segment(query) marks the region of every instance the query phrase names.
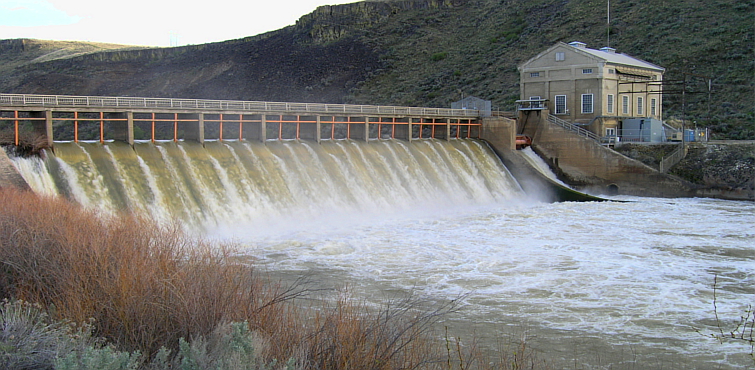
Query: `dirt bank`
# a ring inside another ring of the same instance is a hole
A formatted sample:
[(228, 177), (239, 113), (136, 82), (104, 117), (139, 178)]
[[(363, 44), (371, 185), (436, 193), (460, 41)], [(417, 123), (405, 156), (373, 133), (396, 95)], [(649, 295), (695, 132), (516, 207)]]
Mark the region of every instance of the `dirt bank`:
[[(689, 149), (687, 157), (670, 169), (669, 173), (688, 181), (699, 187), (699, 194), (707, 196), (719, 196), (727, 198), (755, 200), (755, 141), (718, 141), (705, 143), (689, 143)], [(677, 145), (650, 145), (626, 144), (615, 149), (623, 154), (638, 160), (652, 167), (657, 168), (661, 158), (675, 149)]]

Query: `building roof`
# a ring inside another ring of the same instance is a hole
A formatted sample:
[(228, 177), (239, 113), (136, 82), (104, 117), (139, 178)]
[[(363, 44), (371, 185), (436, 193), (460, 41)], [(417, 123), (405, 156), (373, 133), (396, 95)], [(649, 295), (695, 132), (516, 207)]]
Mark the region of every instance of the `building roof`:
[(559, 46), (571, 48), (578, 52), (585, 53), (603, 60), (607, 63), (654, 70), (664, 72), (664, 68), (626, 54), (616, 52), (615, 49), (606, 47), (599, 49), (591, 49), (586, 47), (586, 44), (579, 42), (572, 42), (568, 44), (560, 42), (554, 46), (523, 63), (522, 66), (526, 65), (531, 61), (539, 58), (550, 50)]
[(580, 50), (586, 52), (604, 60), (609, 63), (657, 70), (661, 71), (665, 71), (664, 68), (642, 60), (625, 54), (615, 52), (615, 49), (607, 48), (602, 48), (599, 50), (587, 48), (580, 48)]

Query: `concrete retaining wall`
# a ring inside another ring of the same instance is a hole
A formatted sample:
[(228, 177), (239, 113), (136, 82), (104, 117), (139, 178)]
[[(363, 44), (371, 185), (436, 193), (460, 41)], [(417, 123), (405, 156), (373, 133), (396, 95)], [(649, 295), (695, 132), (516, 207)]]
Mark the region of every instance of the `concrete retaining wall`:
[(485, 140), (498, 151), (515, 150), (516, 128), (516, 121), (502, 117), (485, 117), (482, 121), (482, 130), (480, 138)]
[(695, 185), (676, 177), (664, 174), (640, 162), (625, 156), (601, 145), (592, 139), (581, 136), (545, 121), (549, 112), (543, 111), (536, 124), (532, 120), (528, 123), (533, 141), (533, 149), (550, 164), (554, 171), (568, 183), (582, 190), (598, 194), (621, 194), (643, 196), (670, 197), (679, 197), (696, 196)]

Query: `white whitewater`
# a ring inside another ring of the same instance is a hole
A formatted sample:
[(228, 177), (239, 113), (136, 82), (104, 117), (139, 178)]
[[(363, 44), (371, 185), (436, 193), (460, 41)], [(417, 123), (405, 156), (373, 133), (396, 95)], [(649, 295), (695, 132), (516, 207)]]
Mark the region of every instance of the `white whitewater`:
[(703, 199), (622, 198), (630, 202), (541, 203), (527, 199), (495, 155), (482, 143), (474, 140), (424, 141), (415, 142), (389, 141), (373, 142), (329, 141), (322, 144), (290, 142), (247, 143), (239, 142), (136, 144), (134, 148), (119, 144), (56, 144), (56, 155), (45, 159), (12, 159), (36, 192), (62, 195), (100, 209), (131, 209), (145, 211), (160, 219), (176, 218), (211, 235), (239, 239), (248, 247), (247, 253), (287, 280), (309, 274), (324, 287), (347, 286), (369, 302), (407, 290), (443, 301), (469, 293), (460, 312), (446, 321), (451, 335), (469, 343), (473, 335), (492, 347), (500, 336), (525, 332), (532, 347), (537, 348), (557, 368), (613, 369), (752, 369), (747, 343), (730, 341), (722, 344), (709, 335), (718, 332), (713, 309), (713, 281), (717, 278), (716, 303), (724, 331), (730, 330), (755, 297), (755, 203)]
[(543, 159), (533, 151), (531, 147), (527, 147), (519, 151), (523, 154), (523, 158), (534, 168), (539, 172), (547, 177), (552, 180), (566, 187), (570, 187), (566, 184), (557, 178), (557, 176)]
[(440, 209), (455, 205), (478, 204), (513, 200), (521, 197), (521, 190), (504, 166), (496, 159), (486, 144), (473, 140), (446, 141), (426, 140), (410, 143), (387, 141), (368, 143), (339, 140), (318, 144), (290, 141), (259, 143), (237, 142), (209, 142), (204, 145), (185, 142), (138, 143), (133, 147), (120, 143), (56, 143), (55, 152), (42, 163), (37, 159), (13, 159), (16, 166), (34, 190), (46, 194), (59, 193), (84, 205), (109, 211), (132, 210), (148, 213), (159, 220), (178, 219), (193, 228), (212, 229), (233, 229), (236, 224), (255, 224), (330, 217), (337, 214), (373, 214), (383, 212), (400, 212), (426, 208)]

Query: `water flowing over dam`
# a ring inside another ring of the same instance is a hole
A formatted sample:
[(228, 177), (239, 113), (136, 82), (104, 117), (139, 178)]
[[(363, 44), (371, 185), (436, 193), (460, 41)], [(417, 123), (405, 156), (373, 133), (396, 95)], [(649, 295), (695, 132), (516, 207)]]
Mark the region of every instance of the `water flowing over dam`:
[(204, 228), (225, 227), (238, 223), (260, 223), (277, 216), (303, 219), (340, 212), (370, 213), (375, 211), (406, 210), (430, 206), (440, 207), (457, 204), (499, 202), (521, 196), (519, 185), (484, 142), (476, 140), (426, 140), (410, 142), (388, 140), (371, 143), (335, 139), (320, 144), (294, 141), (273, 141), (266, 144), (234, 141), (199, 143), (181, 142), (136, 143), (134, 147), (121, 143), (56, 143), (54, 155), (50, 152), (45, 160), (15, 159), (16, 166), (36, 192), (52, 194), (61, 194), (84, 205), (111, 211), (130, 210), (145, 212), (161, 220), (178, 219), (190, 225)]
[(177, 219), (203, 234), (239, 239), (244, 252), (288, 282), (308, 273), (324, 289), (347, 285), (353, 293), (375, 304), (395, 292), (414, 292), (441, 302), (469, 293), (463, 308), (445, 322), (460, 339), (479, 337), (481, 345), (493, 347), (501, 336), (520, 332), (554, 364), (585, 364), (584, 368), (742, 369), (752, 365), (746, 342), (720, 342), (709, 334), (718, 333), (717, 314), (725, 330), (731, 329), (755, 294), (755, 250), (752, 246), (754, 205), (750, 202), (703, 199), (619, 198), (629, 202), (537, 202), (528, 197), (500, 160), (483, 141), (471, 139), (423, 140), (387, 140), (270, 141), (259, 143), (239, 141), (135, 143), (55, 143), (55, 152), (40, 158), (11, 158), (34, 192), (63, 195), (86, 206), (107, 211), (140, 210), (163, 220)]

